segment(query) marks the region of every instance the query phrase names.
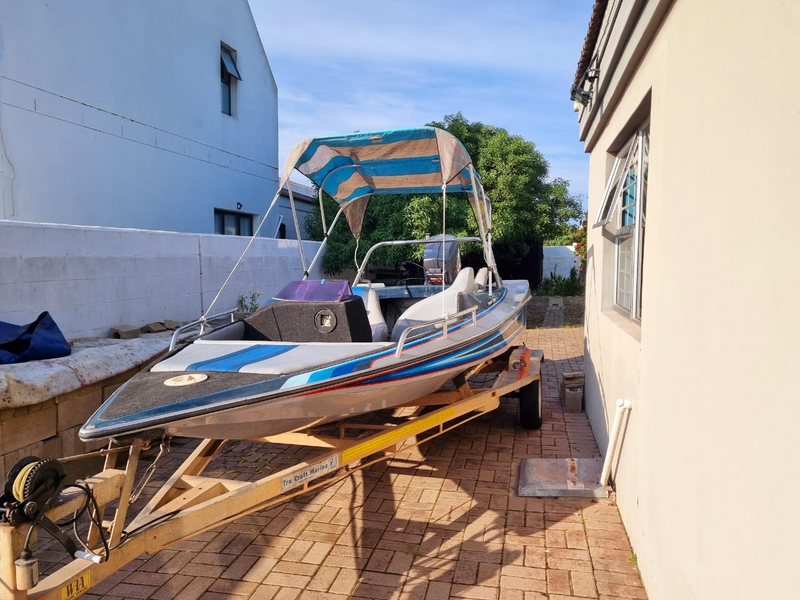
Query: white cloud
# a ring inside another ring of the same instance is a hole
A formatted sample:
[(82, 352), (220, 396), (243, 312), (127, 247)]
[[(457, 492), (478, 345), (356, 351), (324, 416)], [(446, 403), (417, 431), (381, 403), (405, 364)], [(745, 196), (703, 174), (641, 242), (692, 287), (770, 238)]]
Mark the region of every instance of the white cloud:
[(568, 96), (591, 10), (592, 0), (565, 3), (561, 0), (499, 0), (493, 3), (449, 0), (352, 0), (346, 3), (312, 0), (297, 5), (280, 0), (249, 0), (279, 88), (280, 150), (282, 161), (295, 143), (308, 137), (345, 132), (417, 126), (460, 110), (469, 119), (499, 126), (533, 141), (551, 163), (551, 176), (570, 179), (573, 193), (585, 194), (589, 160), (583, 155), (576, 122)]

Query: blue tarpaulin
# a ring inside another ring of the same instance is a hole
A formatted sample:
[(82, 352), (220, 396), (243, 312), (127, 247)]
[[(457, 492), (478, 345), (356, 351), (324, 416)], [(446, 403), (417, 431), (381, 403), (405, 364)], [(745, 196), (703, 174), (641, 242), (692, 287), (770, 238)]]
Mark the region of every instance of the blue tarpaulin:
[(9, 364), (67, 356), (71, 353), (71, 349), (67, 341), (51, 316), (46, 310), (32, 323), (25, 325), (16, 325), (0, 321), (0, 364)]

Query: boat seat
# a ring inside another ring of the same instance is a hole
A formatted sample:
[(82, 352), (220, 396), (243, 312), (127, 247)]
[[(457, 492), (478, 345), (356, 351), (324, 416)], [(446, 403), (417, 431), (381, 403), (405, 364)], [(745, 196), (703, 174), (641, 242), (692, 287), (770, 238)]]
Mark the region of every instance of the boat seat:
[(474, 284), (474, 291), (481, 291), (485, 288), (488, 283), (488, 277), (489, 273), (487, 267), (483, 267), (479, 269), (475, 277)]
[(377, 293), (371, 286), (359, 284), (353, 288), (353, 293), (360, 296), (364, 303), (367, 313), (368, 319), (372, 333), (372, 341), (377, 342), (388, 341), (389, 337), (388, 328), (383, 315)]
[[(457, 275), (452, 285), (443, 291), (423, 299), (409, 307), (398, 319), (392, 331), (391, 340), (397, 342), (406, 328), (439, 318), (447, 314), (452, 314), (458, 312), (458, 297), (460, 293), (474, 291), (474, 270), (470, 267), (465, 267)], [(442, 311), (444, 301), (444, 315)]]

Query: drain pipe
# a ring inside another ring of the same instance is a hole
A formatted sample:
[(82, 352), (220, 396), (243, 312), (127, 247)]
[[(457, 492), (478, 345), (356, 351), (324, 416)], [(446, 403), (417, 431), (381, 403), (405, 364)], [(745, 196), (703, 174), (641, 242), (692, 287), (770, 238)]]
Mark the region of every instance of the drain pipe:
[(631, 401), (628, 399), (617, 399), (617, 407), (609, 439), (608, 446), (599, 483), (602, 487), (608, 485), (612, 464), (616, 454), (619, 436), (623, 420), (625, 413), (631, 410)]

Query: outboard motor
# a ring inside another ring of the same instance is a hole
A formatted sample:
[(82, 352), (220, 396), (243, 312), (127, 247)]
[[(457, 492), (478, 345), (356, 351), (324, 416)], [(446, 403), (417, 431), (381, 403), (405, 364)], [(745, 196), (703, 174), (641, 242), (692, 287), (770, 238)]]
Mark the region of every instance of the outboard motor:
[[(461, 267), (461, 263), (458, 242), (448, 242), (448, 240), (457, 238), (449, 234), (444, 236), (445, 242), (445, 262), (443, 266), (442, 261), (442, 242), (425, 244), (424, 259), (423, 265), (425, 270), (426, 284), (441, 284), (444, 275), (444, 283), (448, 285), (452, 283)], [(442, 235), (437, 235), (430, 238), (432, 240), (442, 240)]]

